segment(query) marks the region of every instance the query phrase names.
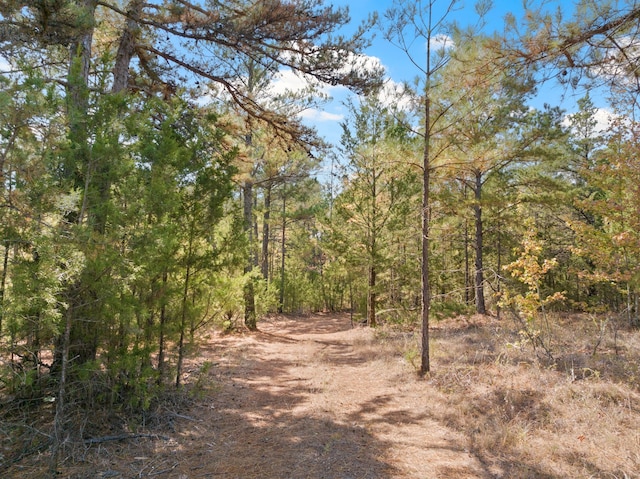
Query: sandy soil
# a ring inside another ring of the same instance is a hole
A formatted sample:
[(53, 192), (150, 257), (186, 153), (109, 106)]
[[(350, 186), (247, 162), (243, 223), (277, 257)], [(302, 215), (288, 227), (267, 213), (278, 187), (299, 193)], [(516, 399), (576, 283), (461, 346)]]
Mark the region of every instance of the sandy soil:
[[(206, 376), (198, 378), (204, 388), (203, 396), (191, 410), (174, 415), (170, 434), (156, 440), (142, 438), (111, 452), (98, 477), (252, 478), (376, 479), (391, 478), (454, 478), (489, 477), (480, 462), (465, 449), (465, 440), (460, 434), (443, 426), (430, 415), (427, 385), (416, 378), (414, 371), (397, 352), (376, 346), (370, 330), (351, 327), (348, 316), (334, 317), (315, 315), (306, 317), (278, 318), (261, 322), (257, 333), (213, 337), (201, 350), (191, 374), (202, 374), (202, 364), (211, 363)], [(137, 449), (131, 460), (132, 447)]]

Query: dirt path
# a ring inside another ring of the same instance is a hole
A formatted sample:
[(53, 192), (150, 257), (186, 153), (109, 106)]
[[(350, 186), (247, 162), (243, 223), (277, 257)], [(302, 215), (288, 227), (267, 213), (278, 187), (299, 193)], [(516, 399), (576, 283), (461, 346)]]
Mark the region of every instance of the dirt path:
[(160, 477), (193, 478), (325, 478), (330, 479), (381, 478), (456, 478), (489, 477), (478, 460), (465, 450), (465, 440), (457, 432), (447, 429), (430, 417), (428, 384), (417, 379), (394, 347), (383, 347), (373, 340), (371, 331), (361, 328), (351, 329), (348, 316), (336, 317), (317, 315), (309, 317), (279, 318), (260, 323), (259, 333), (212, 338), (197, 362), (211, 361), (212, 366), (207, 374), (212, 386), (197, 408), (176, 417), (171, 441), (158, 441), (149, 455), (137, 458), (130, 466), (141, 478), (154, 471)]

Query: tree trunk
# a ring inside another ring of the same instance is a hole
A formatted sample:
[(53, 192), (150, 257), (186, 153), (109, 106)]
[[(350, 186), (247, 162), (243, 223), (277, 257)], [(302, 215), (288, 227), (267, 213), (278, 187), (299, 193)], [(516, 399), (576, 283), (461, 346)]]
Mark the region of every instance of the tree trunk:
[(376, 269), (374, 264), (369, 267), (369, 286), (367, 300), (367, 320), (368, 326), (373, 327), (377, 327), (376, 314), (376, 306), (377, 300), (375, 288), (376, 288)]
[(3, 267), (2, 274), (0, 282), (0, 337), (2, 337), (2, 330), (4, 314), (4, 306), (5, 292), (8, 273), (8, 264), (10, 247), (8, 241), (6, 241), (3, 259)]
[(161, 384), (164, 378), (165, 372), (165, 338), (166, 316), (166, 304), (165, 295), (167, 294), (168, 274), (165, 269), (162, 276), (162, 294), (160, 295), (162, 303), (160, 311), (158, 349), (158, 384)]
[(371, 169), (372, 174), (371, 179), (371, 206), (369, 223), (370, 225), (370, 241), (369, 248), (370, 258), (369, 257), (370, 264), (368, 274), (367, 312), (367, 323), (369, 327), (376, 327), (376, 272), (377, 250), (377, 224), (376, 220), (377, 216), (377, 171), (374, 163)]
[(475, 196), (474, 208), (475, 224), (475, 289), (476, 311), (479, 314), (486, 315), (486, 308), (484, 294), (483, 248), (483, 230), (481, 196), (482, 196), (482, 176), (480, 172), (476, 172), (474, 192)]
[(281, 241), (281, 280), (279, 301), (278, 312), (282, 313), (284, 309), (285, 278), (285, 274), (286, 242), (286, 197), (283, 192), (282, 218)]
[[(69, 50), (70, 57), (66, 96), (67, 116), (69, 127), (69, 140), (75, 154), (67, 160), (64, 166), (64, 172), (68, 179), (76, 188), (84, 189), (82, 206), (79, 214), (71, 213), (66, 219), (71, 223), (83, 223), (89, 200), (89, 191), (91, 163), (88, 124), (89, 98), (89, 78), (93, 32), (96, 4), (96, 0), (87, 0), (78, 5), (85, 17), (91, 19), (84, 32), (80, 32), (75, 42), (70, 45)], [(98, 322), (90, 319), (87, 305), (95, 304), (97, 294), (90, 287), (92, 271), (79, 280), (84, 284), (71, 286), (67, 294), (70, 301), (67, 314), (78, 316), (69, 318), (69, 331), (65, 331), (65, 338), (58, 338), (52, 370), (63, 371), (68, 375), (68, 367), (64, 363), (64, 349), (73, 356), (75, 364), (83, 364), (96, 358), (97, 349)], [(82, 170), (83, 174), (77, 172)]]
[(352, 280), (349, 274), (348, 278), (349, 284), (349, 297), (350, 305), (349, 309), (350, 313), (350, 325), (352, 329), (354, 325), (354, 304), (353, 289)]
[(499, 321), (501, 318), (501, 309), (500, 302), (502, 294), (502, 277), (501, 273), (502, 269), (502, 239), (501, 230), (502, 222), (500, 221), (500, 217), (498, 217), (497, 244), (497, 293), (496, 291), (498, 300), (496, 306), (496, 316)]
[(265, 280), (269, 280), (269, 263), (270, 219), (271, 197), (272, 185), (270, 182), (265, 189), (264, 207), (265, 209), (263, 216), (263, 231), (262, 244), (261, 267), (262, 276)]
[(56, 470), (61, 447), (65, 444), (68, 433), (66, 426), (66, 393), (69, 357), (70, 336), (73, 323), (73, 302), (69, 301), (69, 306), (65, 314), (65, 325), (62, 337), (61, 344), (60, 376), (58, 382), (58, 386), (55, 415), (54, 420), (54, 433), (52, 439), (52, 449), (50, 467), (53, 474)]
[(182, 299), (181, 302), (181, 314), (180, 331), (178, 345), (178, 351), (176, 381), (176, 388), (180, 388), (180, 382), (184, 357), (184, 348), (187, 313), (187, 307), (188, 293), (190, 284), (191, 272), (191, 258), (193, 245), (192, 240), (192, 235), (190, 235), (187, 256), (187, 261)]
[(253, 222), (252, 218), (253, 214), (253, 185), (252, 181), (248, 180), (244, 182), (242, 187), (243, 209), (243, 221), (244, 229), (246, 233), (250, 248), (249, 258), (248, 264), (253, 265), (253, 231), (252, 226)]
[(145, 1), (140, 0), (134, 0), (129, 3), (127, 11), (127, 17), (123, 31), (118, 44), (113, 71), (113, 78), (112, 93), (118, 93), (125, 90), (128, 85), (130, 64), (135, 52), (136, 42), (139, 32), (139, 26), (138, 21)]
[[(465, 270), (464, 272), (465, 290), (465, 304), (468, 305), (471, 303), (472, 295), (472, 290), (470, 270), (469, 247), (469, 222), (465, 214), (464, 225), (464, 236), (463, 240), (464, 246)], [(465, 182), (464, 187), (464, 200), (466, 205), (467, 199), (467, 186)]]
[[(4, 244), (3, 267), (0, 285), (0, 339), (2, 336), (2, 330), (4, 314), (4, 303), (7, 279), (8, 275), (8, 262), (10, 254), (10, 240), (5, 239)], [(5, 162), (9, 149), (11, 149), (18, 135), (18, 128), (13, 128), (11, 134), (11, 136), (7, 142), (4, 152), (0, 157), (0, 185), (7, 185), (9, 196), (11, 193), (11, 181), (6, 181), (6, 177), (11, 175), (10, 170), (6, 176), (4, 172), (5, 166)]]
[(429, 336), (429, 326), (430, 306), (431, 300), (429, 266), (430, 252), (429, 253), (430, 241), (429, 237), (430, 231), (430, 175), (431, 171), (430, 160), (430, 99), (427, 91), (425, 102), (425, 136), (423, 156), (423, 183), (422, 200), (421, 231), (422, 236), (421, 243), (422, 250), (421, 273), (421, 325), (422, 329), (421, 334), (421, 360), (420, 375), (424, 375), (430, 371)]
[[(242, 191), (243, 193), (243, 207), (244, 225), (245, 231), (249, 245), (249, 257), (245, 269), (245, 273), (250, 273), (255, 265), (253, 241), (253, 223), (252, 219), (253, 213), (253, 183), (248, 180), (244, 183)], [(255, 294), (253, 282), (252, 278), (248, 278), (243, 290), (244, 312), (244, 324), (250, 330), (255, 331), (257, 328), (257, 323), (255, 303)]]

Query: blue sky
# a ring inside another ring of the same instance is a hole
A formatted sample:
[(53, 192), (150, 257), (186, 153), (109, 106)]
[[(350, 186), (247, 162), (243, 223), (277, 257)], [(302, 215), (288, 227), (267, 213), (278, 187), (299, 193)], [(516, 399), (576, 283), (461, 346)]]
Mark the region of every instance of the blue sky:
[[(371, 60), (380, 62), (384, 67), (390, 80), (399, 83), (412, 80), (419, 73), (403, 52), (383, 38), (382, 32), (375, 29), (370, 33), (375, 35), (372, 46), (365, 51)], [(305, 122), (317, 128), (320, 134), (333, 144), (339, 142), (341, 129), (340, 122), (344, 119), (346, 112), (343, 102), (349, 94), (345, 88), (327, 88), (328, 93), (333, 96), (333, 100), (317, 110), (310, 110), (304, 113)], [(338, 6), (348, 6), (352, 21), (347, 30), (354, 29), (371, 13), (377, 10), (382, 18), (387, 9), (393, 5), (393, 0), (336, 0), (325, 2)], [(575, 111), (575, 102), (584, 95), (584, 91), (570, 91), (548, 82), (540, 91), (536, 99), (532, 102), (533, 106), (541, 106), (545, 102), (555, 106), (560, 106), (569, 112)], [(496, 30), (501, 31), (504, 27), (504, 18), (509, 12), (519, 20), (523, 13), (522, 0), (507, 1), (503, 0), (494, 0), (494, 5), (486, 19), (487, 23), (484, 32), (489, 34)], [(472, 1), (460, 2), (460, 7), (448, 16), (447, 20), (456, 21), (463, 26), (476, 22), (477, 17), (474, 10)], [(574, 0), (561, 0), (550, 3), (549, 8), (555, 9), (559, 7), (564, 11), (571, 11), (574, 5)], [(442, 8), (449, 4), (449, 0), (437, 0), (434, 6)]]

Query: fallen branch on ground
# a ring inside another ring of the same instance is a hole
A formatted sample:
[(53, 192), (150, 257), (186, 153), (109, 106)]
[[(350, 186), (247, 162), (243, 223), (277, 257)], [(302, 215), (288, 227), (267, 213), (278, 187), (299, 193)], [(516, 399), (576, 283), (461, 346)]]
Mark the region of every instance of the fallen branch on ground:
[(107, 442), (115, 441), (119, 441), (142, 438), (169, 440), (169, 437), (152, 434), (122, 434), (120, 435), (114, 435), (106, 436), (95, 438), (89, 438), (84, 440), (85, 444), (97, 444)]

